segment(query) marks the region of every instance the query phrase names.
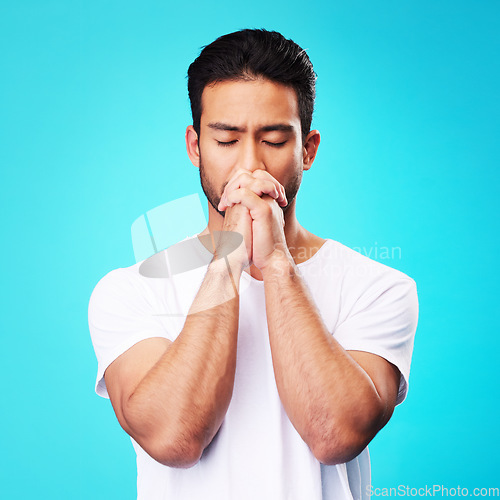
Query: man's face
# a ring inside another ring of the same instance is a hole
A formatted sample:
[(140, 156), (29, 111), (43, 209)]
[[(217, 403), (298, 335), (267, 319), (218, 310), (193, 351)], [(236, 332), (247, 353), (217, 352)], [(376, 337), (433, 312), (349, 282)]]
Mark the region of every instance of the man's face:
[(200, 156), (200, 176), (203, 189), (212, 206), (216, 211), (225, 186), (236, 171), (242, 169), (252, 172), (257, 169), (265, 170), (274, 177), (285, 187), (288, 203), (287, 208), (294, 199), (301, 182), (303, 168), (303, 151), (300, 121), (296, 93), (292, 88), (263, 79), (250, 81), (228, 81), (220, 82), (205, 88), (202, 95), (202, 112), (200, 126), (199, 148)]

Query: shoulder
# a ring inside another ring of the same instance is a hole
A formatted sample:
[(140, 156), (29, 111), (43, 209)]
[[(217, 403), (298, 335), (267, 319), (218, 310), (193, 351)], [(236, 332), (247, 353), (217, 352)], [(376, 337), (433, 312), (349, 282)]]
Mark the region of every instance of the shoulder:
[(122, 293), (128, 291), (137, 287), (141, 281), (140, 277), (139, 268), (140, 263), (127, 267), (117, 268), (108, 272), (98, 281), (91, 294), (91, 302), (110, 293)]
[(396, 269), (375, 260), (339, 242), (328, 238), (322, 249), (321, 255), (322, 265), (334, 268), (338, 277), (341, 277), (343, 283), (366, 293), (372, 291), (389, 286), (397, 282), (407, 282), (407, 285), (417, 287), (414, 279), (402, 272)]
[(201, 249), (197, 239), (186, 239), (174, 245), (130, 266), (115, 269), (109, 272), (98, 281), (91, 295), (89, 305), (89, 317), (93, 317), (101, 312), (122, 315), (167, 314), (179, 314), (187, 312), (196, 292), (200, 286), (208, 264), (207, 254), (211, 257), (208, 251)]
[(390, 310), (397, 311), (402, 307), (417, 314), (418, 308), (417, 286), (414, 280), (406, 274), (398, 270), (374, 260), (358, 252), (335, 240), (328, 239), (317, 253), (301, 270), (309, 285), (320, 303), (333, 303), (338, 304), (340, 322), (356, 311), (361, 311), (366, 308), (379, 307), (386, 303)]
[(90, 298), (88, 311), (90, 320), (100, 317), (104, 314), (115, 314), (123, 316), (135, 313), (140, 314), (152, 312), (156, 297), (155, 286), (151, 280), (143, 276), (140, 271), (140, 267), (142, 261), (133, 265), (126, 267), (114, 269), (103, 276), (98, 282), (94, 288)]

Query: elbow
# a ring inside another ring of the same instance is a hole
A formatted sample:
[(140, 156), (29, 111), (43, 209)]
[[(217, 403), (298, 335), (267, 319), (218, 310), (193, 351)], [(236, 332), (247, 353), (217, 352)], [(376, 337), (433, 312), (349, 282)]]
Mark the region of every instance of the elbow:
[(328, 465), (336, 465), (348, 462), (360, 454), (365, 448), (371, 439), (364, 436), (347, 435), (340, 439), (338, 437), (333, 439), (324, 438), (310, 445), (310, 449), (314, 456), (321, 464)]
[(156, 461), (165, 466), (176, 468), (190, 468), (197, 464), (201, 457), (203, 452), (203, 447), (198, 443), (193, 440), (175, 438), (171, 439), (156, 440), (150, 443), (144, 443), (143, 449)]
[(160, 425), (152, 419), (146, 418), (142, 412), (137, 411), (137, 409), (129, 405), (123, 413), (123, 428), (139, 445), (149, 456), (159, 463), (168, 467), (181, 468), (189, 468), (195, 465), (199, 461), (204, 450), (203, 443), (198, 439), (184, 427), (175, 426), (172, 422), (165, 423), (163, 421)]
[(335, 465), (348, 462), (356, 457), (362, 452), (383, 426), (383, 410), (372, 412), (369, 418), (359, 419), (350, 419), (344, 422), (336, 422), (332, 428), (320, 433), (308, 443), (312, 453), (319, 462), (325, 465)]

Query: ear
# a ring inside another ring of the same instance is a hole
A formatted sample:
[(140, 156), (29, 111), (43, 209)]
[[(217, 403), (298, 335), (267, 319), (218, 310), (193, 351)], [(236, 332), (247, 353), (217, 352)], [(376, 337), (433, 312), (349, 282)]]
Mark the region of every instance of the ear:
[(198, 135), (192, 125), (191, 125), (186, 128), (185, 139), (186, 143), (187, 153), (191, 161), (195, 167), (199, 168), (200, 160), (200, 156), (198, 139)]
[(303, 146), (303, 170), (309, 170), (311, 167), (316, 155), (320, 142), (320, 134), (318, 130), (311, 130), (307, 136)]

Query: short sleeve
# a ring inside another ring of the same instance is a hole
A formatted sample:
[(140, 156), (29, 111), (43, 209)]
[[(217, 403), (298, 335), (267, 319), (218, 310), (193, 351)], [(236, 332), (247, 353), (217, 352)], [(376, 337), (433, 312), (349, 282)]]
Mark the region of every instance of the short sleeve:
[(98, 370), (95, 389), (97, 394), (105, 398), (109, 398), (104, 379), (104, 373), (108, 366), (119, 356), (138, 342), (147, 338), (158, 337), (168, 338), (166, 330), (158, 316), (154, 316), (147, 292), (141, 285), (139, 278), (124, 268), (112, 271), (102, 278), (95, 287), (90, 299), (88, 311), (89, 328), (93, 345), (98, 363)]
[(418, 318), (418, 300), (415, 282), (410, 278), (400, 278), (372, 293), (368, 293), (357, 300), (349, 314), (342, 323), (337, 326), (334, 332), (334, 336), (344, 349), (369, 352), (381, 356), (399, 369), (401, 376), (399, 389), (396, 404), (403, 402), (407, 394), (410, 369), (414, 340)]

